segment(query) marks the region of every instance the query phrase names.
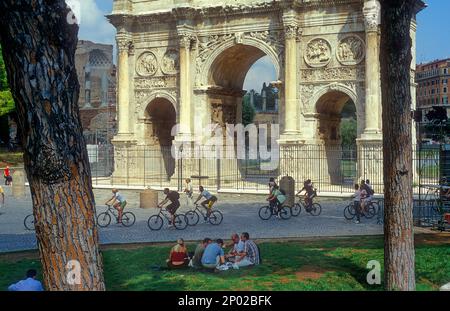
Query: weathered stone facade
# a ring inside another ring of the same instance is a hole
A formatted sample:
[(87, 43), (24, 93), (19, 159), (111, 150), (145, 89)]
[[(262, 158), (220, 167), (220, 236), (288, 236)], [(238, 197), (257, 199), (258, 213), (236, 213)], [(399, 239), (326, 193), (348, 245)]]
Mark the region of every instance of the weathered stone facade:
[[(202, 128), (212, 122), (223, 123), (239, 123), (241, 119), (243, 85), (246, 74), (254, 62), (263, 56), (270, 57), (276, 69), (281, 90), (279, 113), (281, 136), (279, 142), (281, 146), (315, 144), (334, 147), (340, 144), (339, 124), (341, 110), (349, 98), (356, 104), (358, 123), (358, 146), (372, 146), (381, 142), (381, 101), (379, 56), (380, 26), (380, 6), (378, 0), (299, 0), (282, 1), (224, 0), (219, 3), (204, 0), (176, 1), (155, 0), (151, 1), (115, 0), (113, 12), (108, 18), (118, 31), (117, 40), (119, 51), (119, 83), (118, 88), (119, 132), (115, 139), (116, 146), (121, 150), (135, 146), (152, 144), (148, 138), (148, 125), (152, 118), (147, 113), (152, 105), (172, 106), (181, 129), (174, 141), (192, 141), (196, 126)], [(411, 26), (411, 34), (415, 41), (415, 25)], [(418, 1), (418, 12), (424, 4)]]
[[(113, 63), (113, 45), (100, 44), (84, 40), (79, 40), (75, 56), (75, 63), (80, 87), (79, 104), (81, 121), (86, 137), (96, 136), (99, 132), (108, 132), (110, 136), (115, 132), (116, 98), (116, 69)], [(103, 142), (110, 141), (112, 137), (106, 137), (102, 137)]]

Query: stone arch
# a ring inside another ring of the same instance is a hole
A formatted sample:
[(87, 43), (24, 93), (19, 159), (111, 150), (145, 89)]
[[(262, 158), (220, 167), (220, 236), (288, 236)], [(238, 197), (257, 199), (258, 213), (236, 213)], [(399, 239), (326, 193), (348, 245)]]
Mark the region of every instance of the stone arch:
[[(211, 71), (214, 69), (214, 65), (219, 57), (224, 54), (228, 50), (234, 47), (239, 46), (243, 46), (252, 47), (260, 51), (260, 57), (255, 59), (255, 61), (264, 56), (268, 56), (271, 60), (275, 68), (277, 75), (278, 79), (281, 80), (283, 76), (283, 71), (281, 67), (281, 63), (280, 54), (276, 52), (274, 48), (264, 41), (253, 38), (251, 37), (243, 36), (238, 39), (235, 37), (227, 40), (214, 49), (214, 50), (209, 56), (206, 60), (201, 69), (200, 73), (196, 73), (200, 76), (200, 85), (209, 85), (209, 80), (211, 75)], [(247, 74), (248, 70), (242, 70)]]
[(156, 97), (149, 102), (144, 111), (144, 122), (146, 125), (146, 137), (155, 144), (161, 147), (171, 147), (173, 139), (171, 135), (173, 126), (176, 126), (176, 111), (171, 101), (162, 97)]
[(310, 102), (314, 105), (316, 114), (317, 113), (319, 113), (320, 107), (318, 107), (321, 98), (326, 95), (333, 92), (339, 92), (344, 94), (351, 98), (354, 103), (356, 107), (358, 113), (361, 108), (360, 106), (360, 102), (359, 97), (355, 90), (354, 90), (346, 85), (338, 83), (332, 83), (318, 90), (313, 96)]
[(170, 92), (163, 90), (158, 90), (152, 92), (148, 95), (138, 102), (136, 106), (137, 108), (138, 119), (142, 119), (146, 117), (145, 114), (148, 107), (153, 101), (159, 98), (160, 99), (164, 99), (170, 102), (172, 105), (176, 113), (178, 112), (177, 101), (175, 95), (170, 93)]

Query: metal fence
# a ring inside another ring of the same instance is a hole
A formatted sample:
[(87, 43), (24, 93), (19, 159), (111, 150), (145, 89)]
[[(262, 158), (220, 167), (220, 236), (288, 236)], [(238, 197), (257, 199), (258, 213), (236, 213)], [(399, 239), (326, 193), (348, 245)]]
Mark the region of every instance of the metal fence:
[[(171, 147), (155, 147), (141, 146), (129, 148), (115, 148), (111, 145), (90, 145), (88, 150), (94, 185), (117, 185), (153, 187), (177, 187), (181, 190), (185, 178), (192, 178), (195, 184), (201, 184), (212, 190), (253, 191), (267, 189), (267, 184), (270, 177), (290, 176), (294, 178), (297, 188), (301, 188), (304, 179), (311, 179), (320, 192), (341, 193), (352, 193), (354, 184), (362, 178), (370, 180), (377, 193), (383, 193), (383, 151), (382, 146), (344, 148), (340, 146), (310, 145), (282, 147), (274, 168), (267, 170), (263, 167), (270, 161), (258, 158), (252, 159), (247, 155), (241, 159), (219, 156), (217, 150), (202, 149), (201, 156), (188, 155), (183, 150), (174, 158)], [(438, 184), (442, 174), (441, 152), (439, 148), (413, 148), (414, 191), (419, 194), (422, 184)]]

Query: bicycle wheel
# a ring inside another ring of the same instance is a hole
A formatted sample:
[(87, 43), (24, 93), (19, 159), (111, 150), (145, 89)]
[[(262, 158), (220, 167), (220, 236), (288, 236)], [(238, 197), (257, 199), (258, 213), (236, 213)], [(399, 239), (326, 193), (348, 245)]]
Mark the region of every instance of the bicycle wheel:
[(154, 215), (149, 218), (147, 223), (149, 228), (152, 230), (160, 230), (162, 227), (164, 222), (162, 217), (158, 215)]
[(179, 214), (175, 216), (174, 223), (175, 228), (179, 230), (184, 230), (188, 225), (188, 221), (187, 217), (183, 214)]
[(99, 227), (103, 228), (109, 226), (109, 225), (111, 221), (111, 217), (108, 212), (103, 212), (97, 216), (97, 223)]
[(265, 207), (261, 207), (258, 214), (259, 214), (259, 217), (263, 220), (269, 220), (272, 216), (272, 211), (270, 207), (271, 206), (263, 206)]
[(35, 229), (35, 223), (34, 216), (35, 215), (31, 214), (27, 216), (26, 216), (24, 220), (24, 225), (26, 229), (30, 231), (34, 231)]
[(313, 203), (311, 210), (308, 212), (313, 216), (319, 216), (321, 214), (322, 210), (322, 208), (320, 204), (318, 203)]
[(209, 217), (209, 222), (213, 225), (220, 225), (223, 219), (223, 216), (221, 212), (217, 210), (213, 210), (215, 211), (212, 211)]
[(200, 218), (198, 214), (195, 210), (190, 210), (192, 211), (188, 211), (185, 215), (187, 219), (188, 225), (190, 226), (194, 226), (198, 224)]
[(136, 219), (135, 215), (131, 212), (125, 212), (122, 216), (122, 225), (125, 227), (130, 227), (134, 224)]
[(373, 206), (371, 202), (366, 208), (367, 211), (365, 212), (365, 216), (368, 220), (369, 219), (373, 218), (376, 214), (376, 210), (374, 206)]
[(349, 204), (349, 205), (345, 207), (344, 212), (344, 216), (346, 220), (353, 220), (355, 216), (355, 210), (352, 204)]
[(290, 208), (286, 207), (282, 207), (279, 211), (279, 214), (282, 219), (285, 220), (289, 219), (291, 216)]
[(301, 205), (299, 203), (295, 203), (297, 204), (294, 204), (294, 206), (290, 208), (291, 212), (291, 214), (293, 217), (297, 217), (301, 212)]

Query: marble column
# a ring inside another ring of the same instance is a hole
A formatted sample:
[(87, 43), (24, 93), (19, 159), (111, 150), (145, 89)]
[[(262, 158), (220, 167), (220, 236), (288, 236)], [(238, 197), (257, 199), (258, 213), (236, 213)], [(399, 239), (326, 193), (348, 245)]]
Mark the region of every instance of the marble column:
[(285, 61), (284, 65), (285, 71), (284, 93), (285, 105), (285, 118), (284, 131), (281, 137), (281, 142), (294, 142), (299, 140), (300, 133), (299, 126), (299, 113), (298, 104), (299, 100), (297, 97), (297, 49), (297, 41), (299, 37), (299, 27), (293, 15), (283, 16), (283, 20), (285, 31)]
[(381, 122), (381, 89), (380, 66), (379, 56), (380, 50), (379, 34), (380, 16), (380, 4), (378, 0), (365, 0), (363, 11), (366, 31), (366, 59), (365, 82), (366, 86), (365, 91), (365, 97), (366, 101), (365, 106), (365, 128), (361, 139), (372, 140), (381, 140), (381, 130), (380, 126)]
[(192, 104), (191, 100), (193, 96), (193, 93), (191, 77), (191, 46), (194, 38), (193, 35), (180, 29), (179, 31), (180, 59), (180, 94), (179, 101), (180, 99), (179, 108), (179, 132), (176, 138), (179, 141), (192, 141)]
[(129, 53), (132, 46), (132, 42), (130, 38), (126, 35), (122, 34), (117, 34), (118, 58), (118, 85), (117, 90), (118, 96), (118, 100), (117, 104), (118, 108), (118, 137), (125, 137), (130, 135), (129, 112), (130, 99), (129, 96)]

